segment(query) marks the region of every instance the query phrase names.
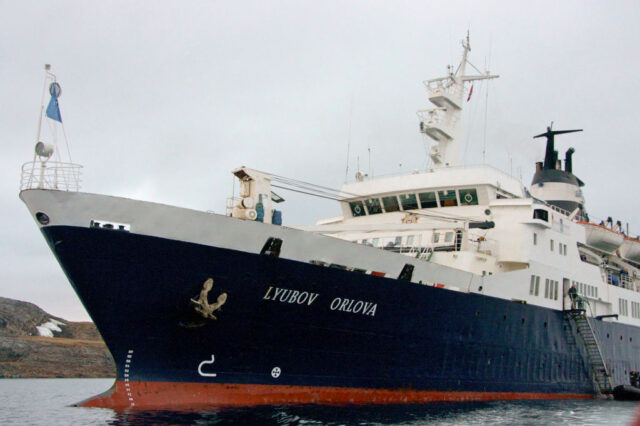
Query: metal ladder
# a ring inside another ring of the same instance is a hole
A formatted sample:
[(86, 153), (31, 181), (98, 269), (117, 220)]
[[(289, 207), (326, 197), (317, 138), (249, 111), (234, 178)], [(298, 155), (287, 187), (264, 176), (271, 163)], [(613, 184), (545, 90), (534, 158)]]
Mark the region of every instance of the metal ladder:
[(573, 309), (565, 312), (566, 317), (572, 320), (576, 327), (577, 332), (582, 339), (586, 352), (588, 361), (591, 367), (592, 377), (597, 384), (599, 392), (603, 394), (610, 394), (613, 389), (610, 375), (600, 348), (599, 343), (594, 331), (589, 322), (584, 309)]

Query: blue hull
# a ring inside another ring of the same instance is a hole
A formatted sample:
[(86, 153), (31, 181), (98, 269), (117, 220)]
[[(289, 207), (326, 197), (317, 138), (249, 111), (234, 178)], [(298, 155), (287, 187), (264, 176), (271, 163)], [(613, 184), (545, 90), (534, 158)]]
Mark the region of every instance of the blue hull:
[[(110, 230), (52, 226), (41, 230), (114, 357), (120, 382), (206, 383), (373, 389), (404, 389), (450, 392), (523, 392), (549, 394), (593, 394), (594, 390), (587, 368), (562, 312), (475, 294), (462, 293), (419, 284), (238, 251)], [(616, 384), (625, 383), (629, 370), (640, 370), (639, 328), (596, 320), (600, 336), (607, 336), (601, 346)], [(215, 281), (208, 297), (210, 304), (223, 292), (227, 294), (226, 303), (215, 313), (216, 319), (205, 319), (194, 310), (194, 302), (209, 277)]]

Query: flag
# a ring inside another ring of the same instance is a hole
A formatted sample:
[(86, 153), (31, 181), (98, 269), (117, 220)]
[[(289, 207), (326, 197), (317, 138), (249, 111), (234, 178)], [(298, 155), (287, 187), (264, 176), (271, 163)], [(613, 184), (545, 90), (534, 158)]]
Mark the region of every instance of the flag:
[(61, 117), (60, 111), (58, 103), (58, 91), (54, 89), (55, 90), (50, 90), (51, 94), (51, 98), (46, 111), (46, 116), (52, 119), (57, 121), (62, 122)]
[(467, 102), (469, 102), (472, 95), (473, 89), (473, 83), (470, 90), (470, 91), (468, 95)]

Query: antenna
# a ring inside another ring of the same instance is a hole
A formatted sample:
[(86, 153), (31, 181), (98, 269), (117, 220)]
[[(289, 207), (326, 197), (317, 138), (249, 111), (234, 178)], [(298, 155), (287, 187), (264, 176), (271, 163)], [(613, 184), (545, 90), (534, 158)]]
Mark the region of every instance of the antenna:
[(346, 163), (345, 178), (345, 183), (346, 183), (348, 179), (349, 163), (350, 147), (351, 139), (352, 117), (353, 112), (354, 96), (353, 92), (352, 92), (350, 108), (350, 112), (348, 130), (348, 134), (347, 155)]
[[(486, 164), (486, 138), (487, 134), (488, 112), (488, 106), (489, 88), (490, 84), (487, 81), (485, 96), (485, 111), (484, 124), (483, 139), (482, 160), (483, 164)], [(491, 37), (490, 35), (489, 48), (489, 56), (486, 62), (485, 72), (488, 76), (490, 74), (491, 54)]]

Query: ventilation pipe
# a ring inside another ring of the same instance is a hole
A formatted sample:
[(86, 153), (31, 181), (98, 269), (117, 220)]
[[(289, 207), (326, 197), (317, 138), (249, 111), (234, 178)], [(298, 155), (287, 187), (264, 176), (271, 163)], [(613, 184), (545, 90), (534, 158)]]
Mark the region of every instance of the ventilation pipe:
[(574, 154), (575, 150), (575, 149), (571, 147), (566, 151), (565, 158), (565, 171), (569, 173), (572, 173), (572, 155)]

